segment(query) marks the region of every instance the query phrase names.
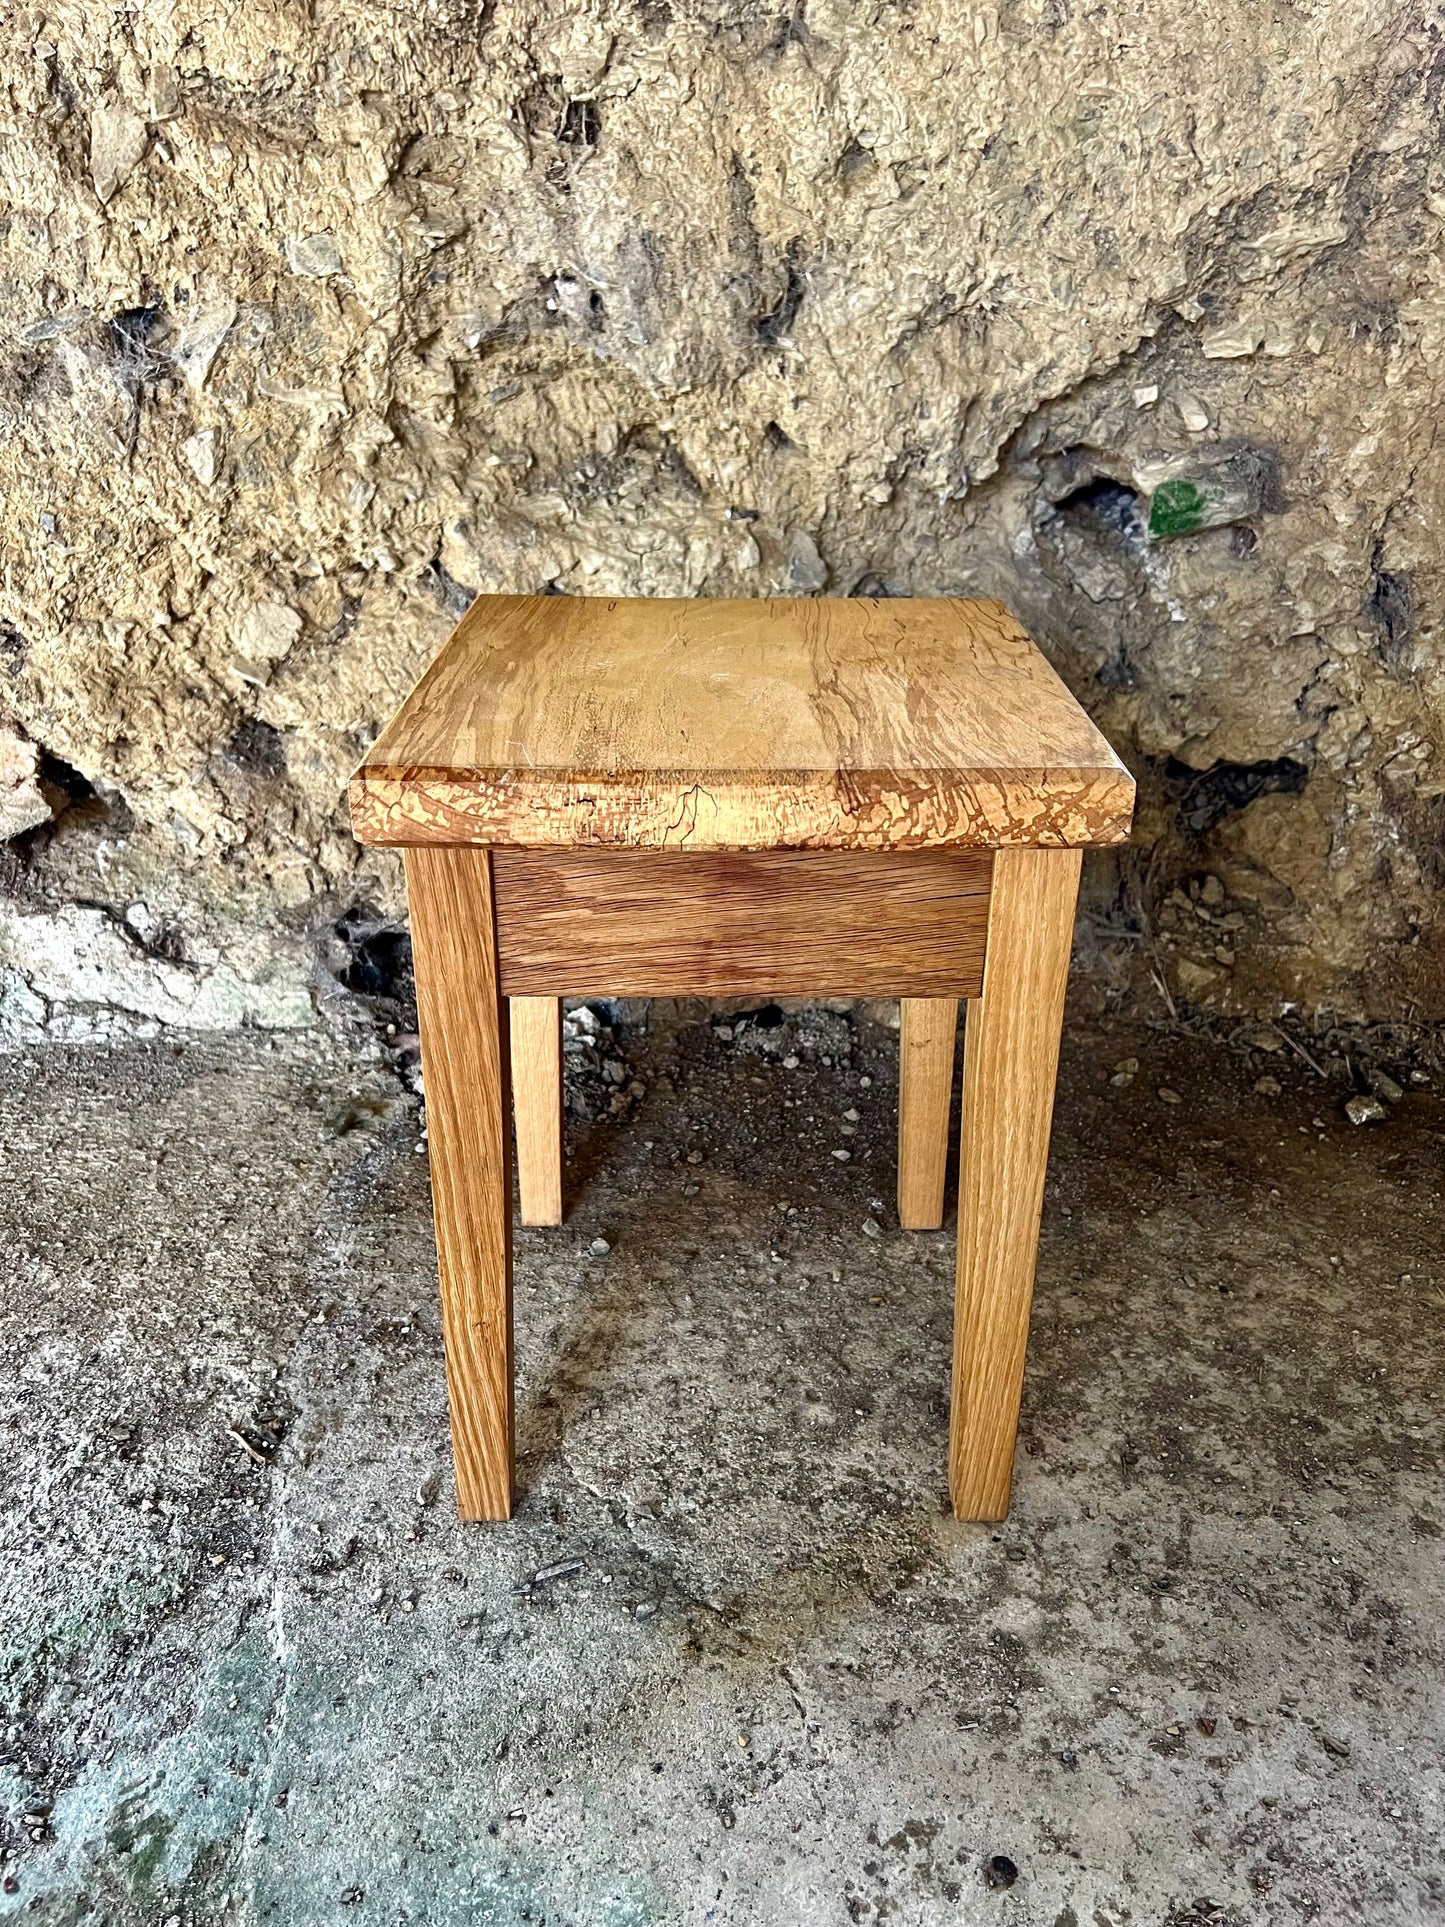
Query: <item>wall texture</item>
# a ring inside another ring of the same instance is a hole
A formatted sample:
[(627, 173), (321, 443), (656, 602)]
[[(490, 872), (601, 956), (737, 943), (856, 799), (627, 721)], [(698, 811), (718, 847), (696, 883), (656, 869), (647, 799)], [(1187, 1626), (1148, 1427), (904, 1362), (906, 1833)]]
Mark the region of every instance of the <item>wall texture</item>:
[(399, 872), (349, 840), (344, 777), (475, 590), (699, 594), (991, 592), (1014, 606), (1141, 778), (1137, 847), (1090, 878), (1088, 965), (1107, 992), (1260, 1012), (1289, 999), (1350, 1014), (1445, 1014), (1445, 941), (1429, 916), (1445, 871), (1445, 672), (1438, 621), (1445, 584), (1445, 36), (1430, 0), (1011, 1), (968, 9), (951, 0), (591, 0), (247, 1), (169, 0), (105, 9), (64, 1), (7, 15), (0, 281), (0, 717), (0, 833), (9, 835), (0, 926), (4, 1027), (79, 1035), (128, 1015), (214, 1024), (304, 1018), (319, 932), (354, 906), (399, 910)]

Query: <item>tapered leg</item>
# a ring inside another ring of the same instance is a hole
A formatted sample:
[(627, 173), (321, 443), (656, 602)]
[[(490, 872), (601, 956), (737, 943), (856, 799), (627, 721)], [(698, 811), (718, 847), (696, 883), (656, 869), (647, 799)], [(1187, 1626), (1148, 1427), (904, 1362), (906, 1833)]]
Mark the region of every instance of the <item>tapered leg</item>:
[(562, 1221), (562, 1084), (560, 999), (552, 997), (512, 997), (510, 1002), (511, 1060), (521, 1222), (527, 1225), (559, 1225)]
[(999, 1520), (1007, 1513), (1028, 1330), (1066, 984), (1081, 857), (1080, 851), (1013, 848), (996, 851), (982, 992), (969, 1003), (965, 1036), (950, 1482), (955, 1513), (960, 1519)]
[(465, 1519), (506, 1519), (512, 1511), (513, 1437), (509, 1046), (499, 988), (489, 852), (477, 847), (416, 847), (405, 852), (417, 990), (444, 1338), (459, 1514)]
[(901, 1000), (898, 1149), (898, 1208), (901, 1225), (907, 1229), (938, 1229), (943, 1221), (949, 1118), (958, 1012), (958, 999), (906, 999)]

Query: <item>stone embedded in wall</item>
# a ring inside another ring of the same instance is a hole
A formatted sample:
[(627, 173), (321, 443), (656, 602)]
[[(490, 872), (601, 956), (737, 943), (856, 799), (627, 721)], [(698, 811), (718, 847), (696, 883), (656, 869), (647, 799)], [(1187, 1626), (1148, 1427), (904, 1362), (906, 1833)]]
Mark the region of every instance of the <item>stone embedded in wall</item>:
[(42, 792), (39, 779), (40, 753), (36, 746), (15, 729), (0, 722), (0, 842), (8, 841), (49, 821), (52, 814), (51, 805)]
[(247, 1025), (288, 1028), (311, 1023), (314, 1012), (309, 987), (286, 968), (274, 969), (264, 959), (254, 976), (217, 954), (197, 960), (172, 957), (146, 939), (146, 905), (132, 906), (129, 918), (114, 918), (97, 909), (72, 904), (31, 914), (0, 902), (0, 1047), (24, 1042), (42, 1032), (57, 1041), (88, 1041), (120, 1033), (153, 1034), (164, 1025), (213, 1030)]
[(238, 627), (235, 652), (230, 665), (232, 673), (248, 684), (263, 685), (269, 682), (278, 665), (285, 659), (301, 634), (304, 624), (297, 612), (285, 604), (268, 598), (253, 604), (242, 617)]
[(288, 240), (285, 244), (286, 259), (294, 274), (317, 278), (324, 278), (342, 273), (343, 261), (335, 237), (327, 232)]
[(122, 104), (100, 103), (91, 111), (89, 129), (90, 176), (96, 197), (103, 205), (109, 202), (143, 159), (147, 144), (147, 128), (144, 119)]
[(789, 594), (800, 596), (814, 594), (824, 589), (828, 583), (829, 571), (812, 537), (805, 530), (793, 530), (789, 538), (786, 583)]

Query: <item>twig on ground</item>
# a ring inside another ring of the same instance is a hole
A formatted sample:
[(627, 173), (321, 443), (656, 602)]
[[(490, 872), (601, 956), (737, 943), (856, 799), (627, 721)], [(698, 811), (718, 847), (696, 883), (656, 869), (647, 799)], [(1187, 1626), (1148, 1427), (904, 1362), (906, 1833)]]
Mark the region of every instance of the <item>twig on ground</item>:
[(1277, 1035), (1311, 1067), (1322, 1081), (1328, 1081), (1326, 1072), (1308, 1050), (1288, 1032), (1277, 1025), (1271, 1024), (1266, 1026)]
[(1177, 1024), (1179, 1020), (1177, 1007), (1168, 988), (1163, 972), (1151, 940), (1148, 945), (1155, 962), (1150, 972), (1151, 979), (1164, 1002), (1171, 1020)]
[(246, 1436), (233, 1425), (226, 1428), (228, 1433), (248, 1454), (256, 1463), (264, 1467), (268, 1466), (270, 1462), (264, 1454), (255, 1447)]

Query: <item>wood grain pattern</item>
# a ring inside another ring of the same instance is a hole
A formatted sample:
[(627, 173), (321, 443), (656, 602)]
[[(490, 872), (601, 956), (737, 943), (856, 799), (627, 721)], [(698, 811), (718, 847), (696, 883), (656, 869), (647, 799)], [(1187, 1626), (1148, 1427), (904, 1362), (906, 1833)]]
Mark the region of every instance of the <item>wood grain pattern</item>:
[(465, 1519), (505, 1519), (512, 1513), (513, 1427), (510, 1139), (507, 1032), (503, 1024), (497, 972), (489, 854), (484, 849), (409, 850), (406, 867), (416, 977), (448, 1388), (459, 1513)]
[(878, 848), (1111, 843), (1128, 834), (1133, 780), (1024, 632), (998, 602), (947, 600), (638, 600), (556, 597), (479, 597), (355, 774), (350, 792), (354, 830), (362, 842), (403, 845), (466, 842), (568, 848), (586, 845), (687, 849)]
[(493, 854), (502, 989), (508, 996), (976, 995), (981, 985), (992, 853), (983, 851), (690, 853), (669, 851), (528, 851), (498, 848)]
[(968, 1009), (965, 1036), (950, 1484), (956, 1515), (961, 1519), (998, 1520), (1007, 1513), (1030, 1312), (1080, 860), (1078, 851), (1001, 850), (996, 861), (983, 989)]
[(510, 998), (511, 1062), (518, 1175), (519, 1213), (522, 1224), (534, 1226), (560, 1225), (563, 1218), (561, 1004), (557, 997), (514, 997)]
[(949, 1121), (958, 1016), (958, 998), (924, 999), (905, 997), (900, 1004), (900, 1032), (897, 1200), (900, 1223), (906, 1229), (938, 1229), (943, 1223)]

